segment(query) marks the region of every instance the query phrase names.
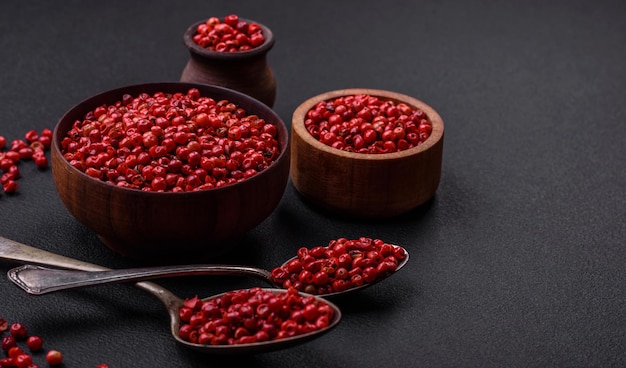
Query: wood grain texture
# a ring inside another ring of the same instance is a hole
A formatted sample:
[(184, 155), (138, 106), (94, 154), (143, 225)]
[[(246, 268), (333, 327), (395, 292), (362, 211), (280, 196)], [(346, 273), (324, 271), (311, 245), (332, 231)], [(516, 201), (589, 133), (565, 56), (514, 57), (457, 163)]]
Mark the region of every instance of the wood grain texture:
[[(71, 214), (87, 227), (95, 232), (108, 247), (119, 253), (132, 258), (170, 262), (209, 259), (231, 249), (244, 234), (262, 222), (271, 214), (282, 198), (289, 176), (290, 144), (288, 131), (283, 121), (267, 106), (241, 93), (215, 86), (181, 83), (153, 83), (126, 87), (105, 92), (81, 102), (66, 113), (55, 127), (51, 151), (53, 178), (61, 199)], [(281, 154), (271, 166), (257, 175), (239, 183), (210, 190), (181, 193), (158, 193), (122, 188), (93, 179), (70, 165), (61, 154), (60, 142), (76, 119), (82, 119), (85, 113), (102, 104), (114, 104), (125, 92), (135, 96), (139, 93), (170, 92), (185, 92), (192, 87), (198, 88), (203, 96), (209, 96), (215, 99), (226, 99), (277, 126)]]
[[(435, 110), (423, 102), (412, 97), (393, 92), (373, 89), (346, 89), (324, 93), (309, 99), (303, 103), (294, 111), (292, 123), (292, 136), (291, 177), (295, 188), (307, 199), (323, 207), (340, 214), (358, 217), (379, 218), (395, 216), (415, 208), (429, 200), (436, 192), (441, 177), (444, 129), (443, 120)], [(384, 154), (364, 154), (342, 151), (328, 146), (320, 142), (308, 133), (304, 126), (305, 115), (317, 102), (342, 96), (357, 94), (366, 94), (397, 102), (403, 102), (412, 107), (423, 109), (433, 126), (431, 136), (422, 144), (406, 151)]]
[(276, 83), (274, 74), (267, 61), (267, 54), (274, 45), (274, 36), (271, 30), (264, 25), (251, 20), (240, 19), (244, 21), (258, 23), (265, 37), (264, 43), (260, 46), (247, 51), (237, 52), (219, 52), (206, 49), (200, 46), (192, 40), (198, 26), (207, 20), (199, 21), (191, 25), (185, 32), (183, 38), (184, 44), (189, 51), (190, 57), (182, 72), (180, 82), (200, 83), (220, 86), (236, 90), (251, 96), (273, 108), (276, 96)]

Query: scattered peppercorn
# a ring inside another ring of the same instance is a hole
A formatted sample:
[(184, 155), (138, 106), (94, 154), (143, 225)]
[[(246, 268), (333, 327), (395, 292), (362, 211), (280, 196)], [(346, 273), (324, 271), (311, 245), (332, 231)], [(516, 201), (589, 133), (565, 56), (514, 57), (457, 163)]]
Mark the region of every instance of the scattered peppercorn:
[[(10, 324), (6, 319), (0, 318), (0, 337), (5, 331), (9, 331), (8, 335), (2, 337), (1, 347), (5, 353), (5, 357), (0, 357), (0, 368), (37, 368), (39, 367), (34, 361), (37, 357), (26, 352), (19, 344), (24, 341), (29, 350), (34, 353), (40, 351), (44, 345), (41, 337), (34, 335), (28, 335), (25, 325), (21, 323), (16, 323)], [(48, 350), (45, 355), (46, 363), (50, 366), (56, 366), (62, 364), (63, 360), (63, 354), (56, 350)], [(103, 363), (96, 366), (96, 368), (108, 368), (107, 364)]]
[(14, 358), (15, 362), (15, 366), (18, 368), (32, 368), (33, 360), (33, 359), (30, 355), (23, 353), (18, 355)]
[(43, 342), (41, 338), (38, 336), (32, 335), (34, 336), (29, 336), (26, 342), (29, 349), (34, 352), (41, 350), (43, 346)]
[(17, 180), (21, 177), (18, 164), (22, 161), (32, 160), (39, 169), (44, 169), (48, 167), (48, 160), (45, 153), (50, 147), (53, 133), (52, 130), (45, 128), (39, 134), (36, 130), (31, 130), (26, 133), (23, 139), (15, 139), (10, 142), (8, 151), (3, 151), (7, 144), (7, 139), (0, 135), (0, 170), (2, 174), (0, 177), (0, 183), (5, 193), (15, 193), (18, 188)]
[(26, 339), (27, 335), (27, 330), (25, 326), (23, 324), (19, 323), (13, 323), (10, 328), (10, 332), (13, 337), (17, 340), (22, 340)]
[(0, 359), (0, 366), (1, 368), (10, 367), (15, 367), (15, 363), (14, 359), (9, 357), (5, 357), (5, 358)]
[(56, 350), (50, 350), (46, 355), (46, 360), (49, 365), (59, 365), (63, 362), (63, 357), (62, 353)]
[(10, 336), (5, 336), (2, 338), (1, 345), (2, 350), (8, 353), (10, 349), (17, 346), (17, 342), (13, 336), (9, 335)]

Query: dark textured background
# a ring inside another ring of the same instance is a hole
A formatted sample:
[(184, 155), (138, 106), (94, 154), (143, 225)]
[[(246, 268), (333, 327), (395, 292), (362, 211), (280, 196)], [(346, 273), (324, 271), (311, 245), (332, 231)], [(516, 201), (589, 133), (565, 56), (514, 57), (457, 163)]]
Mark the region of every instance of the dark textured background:
[[(0, 279), (0, 317), (22, 322), (45, 339), (45, 346), (65, 352), (65, 367), (92, 367), (105, 361), (112, 367), (191, 367), (244, 365), (266, 367), (626, 367), (626, 171), (626, 3), (618, 0), (558, 1), (272, 1), (2, 1), (0, 7), (0, 134), (10, 139), (21, 138), (28, 129), (52, 128), (63, 113), (80, 100), (107, 89), (144, 82), (177, 80), (189, 56), (181, 41), (184, 30), (195, 20), (234, 13), (262, 22), (273, 30), (277, 41), (268, 58), (279, 85), (275, 109), (289, 126), (292, 112), (303, 100), (328, 90), (355, 87), (387, 89), (415, 96), (437, 109), (446, 124), (443, 173), (437, 195), (428, 205), (401, 217), (381, 222), (367, 222), (335, 217), (304, 204), (290, 184), (275, 214), (247, 235), (243, 250), (219, 260), (271, 268), (303, 245), (325, 244), (331, 238), (371, 236), (406, 245), (412, 260), (398, 275), (341, 303), (345, 316), (338, 328), (308, 345), (251, 357), (210, 357), (179, 347), (169, 335), (167, 317), (158, 299), (128, 285), (114, 285), (33, 297)], [(112, 268), (138, 265), (112, 253), (69, 215), (56, 194), (50, 170), (40, 173), (29, 163), (23, 163), (18, 195), (0, 194), (0, 236)], [(255, 280), (199, 277), (160, 281), (180, 296), (205, 295), (255, 284)], [(0, 261), (2, 274), (16, 264)]]

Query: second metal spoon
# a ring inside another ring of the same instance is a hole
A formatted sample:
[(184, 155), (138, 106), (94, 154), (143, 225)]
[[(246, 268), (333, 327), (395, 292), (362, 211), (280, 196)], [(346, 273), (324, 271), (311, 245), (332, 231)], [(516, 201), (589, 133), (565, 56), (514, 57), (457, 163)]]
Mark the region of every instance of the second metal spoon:
[[(112, 283), (117, 283), (131, 281), (142, 281), (159, 278), (196, 275), (248, 276), (252, 276), (261, 279), (277, 289), (283, 287), (274, 282), (270, 271), (260, 268), (232, 265), (200, 265), (180, 265), (134, 268), (89, 272), (55, 269), (32, 265), (25, 265), (8, 270), (8, 277), (11, 281), (30, 294), (38, 295), (61, 290)], [(390, 275), (380, 278), (373, 282), (350, 288), (340, 292), (336, 292), (320, 295), (324, 297), (330, 297), (356, 291), (375, 284), (401, 269), (409, 259), (408, 252), (404, 249), (405, 256)]]

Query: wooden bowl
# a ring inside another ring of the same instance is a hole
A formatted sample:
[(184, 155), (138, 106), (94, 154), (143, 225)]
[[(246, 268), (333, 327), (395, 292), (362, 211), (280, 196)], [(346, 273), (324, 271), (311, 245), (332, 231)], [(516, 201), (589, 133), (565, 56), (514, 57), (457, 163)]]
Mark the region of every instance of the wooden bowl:
[(193, 23), (188, 27), (183, 36), (184, 45), (188, 49), (190, 57), (182, 72), (180, 80), (182, 82), (210, 84), (236, 90), (251, 96), (272, 107), (275, 101), (276, 93), (276, 81), (272, 70), (267, 61), (267, 55), (274, 45), (274, 35), (268, 27), (256, 21), (241, 18), (240, 20), (250, 23), (254, 22), (260, 26), (265, 37), (265, 41), (259, 46), (248, 51), (234, 52), (218, 52), (204, 48), (195, 43), (193, 39), (199, 24), (206, 23), (206, 19)]
[[(278, 115), (267, 106), (244, 94), (217, 86), (173, 82), (144, 84), (124, 87), (98, 94), (81, 102), (72, 108), (63, 116), (55, 127), (51, 152), (51, 163), (55, 184), (61, 199), (71, 214), (87, 227), (95, 232), (104, 244), (116, 252), (130, 258), (170, 262), (187, 261), (198, 261), (215, 257), (237, 245), (242, 236), (262, 222), (271, 214), (282, 198), (289, 177), (290, 145), (288, 130)], [(248, 114), (255, 114), (276, 126), (281, 153), (273, 164), (255, 176), (237, 183), (213, 189), (190, 192), (148, 192), (120, 187), (97, 180), (70, 165), (61, 152), (60, 142), (75, 121), (83, 119), (86, 113), (103, 104), (110, 105), (122, 99), (123, 94), (155, 93), (159, 91), (169, 93), (186, 92), (192, 87), (197, 88), (203, 96), (211, 97), (216, 100), (226, 99), (245, 109)]]
[[(389, 91), (370, 89), (345, 89), (324, 93), (311, 98), (301, 104), (293, 113), (292, 132), (291, 178), (294, 186), (304, 198), (324, 208), (343, 215), (367, 218), (381, 218), (395, 216), (409, 211), (425, 203), (435, 194), (441, 177), (444, 125), (442, 119), (435, 110), (423, 102), (412, 97)], [(375, 96), (381, 99), (404, 103), (413, 108), (423, 109), (432, 125), (432, 132), (428, 139), (418, 146), (399, 152), (379, 154), (367, 154), (343, 151), (326, 145), (314, 138), (306, 129), (304, 123), (307, 112), (319, 102), (333, 99), (338, 97), (359, 94)]]

